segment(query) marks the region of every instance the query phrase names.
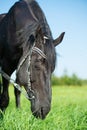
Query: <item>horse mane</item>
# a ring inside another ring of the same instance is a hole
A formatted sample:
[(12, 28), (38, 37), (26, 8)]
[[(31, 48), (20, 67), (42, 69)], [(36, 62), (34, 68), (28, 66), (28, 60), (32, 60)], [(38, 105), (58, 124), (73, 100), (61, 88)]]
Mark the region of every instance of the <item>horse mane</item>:
[[(44, 52), (47, 57), (48, 61), (50, 64), (52, 68), (52, 71), (55, 67), (55, 65), (56, 55), (53, 43), (53, 39), (51, 31), (46, 19), (44, 14), (42, 10), (39, 6), (37, 2), (34, 0), (19, 0), (21, 1), (25, 1), (27, 5), (29, 1), (29, 6), (31, 7), (32, 11), (37, 19), (38, 19), (38, 22), (32, 23), (31, 27), (29, 24), (28, 26), (28, 24), (16, 32), (17, 40), (16, 38), (17, 42), (17, 45), (20, 45), (21, 48), (22, 46), (25, 50), (26, 45), (27, 47), (26, 43), (28, 43), (29, 38), (32, 34), (33, 35), (35, 36), (35, 39), (37, 39), (37, 41), (39, 44), (38, 46), (40, 47), (40, 43), (41, 44), (44, 44)], [(43, 42), (43, 37), (46, 36), (49, 38), (47, 39), (45, 44)], [(36, 33), (38, 34), (37, 37), (36, 37)], [(39, 32), (38, 30), (39, 27)], [(38, 14), (39, 12), (39, 16)]]
[(21, 0), (19, 1), (24, 1), (28, 3), (35, 1), (36, 0)]
[[(44, 44), (44, 52), (47, 57), (47, 59), (51, 66), (52, 70), (53, 71), (55, 67), (56, 55), (54, 47), (52, 34), (49, 26), (44, 13), (40, 7), (38, 3), (39, 2), (34, 1), (36, 0), (23, 0), (26, 2), (27, 1), (27, 4), (29, 2), (31, 8), (33, 13), (34, 13), (35, 16), (38, 20), (40, 24), (40, 26), (36, 29), (38, 30), (36, 30), (38, 34), (37, 39), (37, 41), (39, 45), (37, 46), (40, 46), (40, 44)], [(43, 37), (46, 36), (49, 38), (47, 39), (45, 45), (43, 42)], [(36, 12), (39, 12), (39, 16), (37, 15), (38, 13)]]

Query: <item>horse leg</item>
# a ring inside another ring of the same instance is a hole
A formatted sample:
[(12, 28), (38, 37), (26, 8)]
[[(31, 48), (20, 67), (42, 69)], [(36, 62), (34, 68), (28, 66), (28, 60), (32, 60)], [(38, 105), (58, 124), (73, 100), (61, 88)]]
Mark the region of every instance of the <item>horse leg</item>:
[(1, 95), (3, 87), (1, 81), (0, 84), (0, 95)]
[(2, 77), (0, 75), (0, 96), (2, 92), (2, 86), (3, 88), (2, 83)]
[(0, 83), (0, 96), (1, 94), (2, 87), (1, 82)]
[(18, 108), (20, 108), (20, 96), (21, 92), (16, 88), (14, 88), (15, 100), (17, 109)]
[(0, 96), (0, 109), (3, 111), (6, 109), (9, 103), (9, 96), (8, 89), (9, 83), (3, 76), (2, 78), (3, 86), (3, 90)]
[[(1, 79), (0, 79), (0, 95), (1, 95), (1, 90), (2, 90), (1, 88), (2, 88), (2, 85), (1, 85)], [(1, 78), (1, 77), (0, 77)]]

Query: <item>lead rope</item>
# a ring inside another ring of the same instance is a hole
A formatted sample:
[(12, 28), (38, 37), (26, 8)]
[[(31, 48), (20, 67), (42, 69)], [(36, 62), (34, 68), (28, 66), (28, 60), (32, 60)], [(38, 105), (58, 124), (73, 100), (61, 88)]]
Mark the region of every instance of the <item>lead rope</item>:
[(11, 82), (9, 83), (12, 83), (16, 89), (18, 89), (27, 99), (31, 100), (35, 98), (33, 90), (31, 88), (30, 75), (30, 70), (29, 72), (30, 68), (31, 60), (31, 56), (34, 45), (35, 47), (35, 42), (30, 49), (29, 53), (25, 56), (18, 66), (16, 73), (18, 73), (19, 70), (27, 58), (29, 59), (29, 60), (28, 64), (29, 62), (28, 67), (29, 65), (28, 70), (28, 85), (30, 94), (32, 94), (31, 98), (30, 95), (29, 97), (27, 93), (23, 91), (19, 84), (16, 83), (15, 80), (11, 79), (9, 75), (4, 72), (1, 68), (0, 66), (0, 72), (3, 77), (9, 81)]
[(14, 86), (16, 88), (28, 99), (30, 99), (27, 93), (23, 91), (21, 87), (20, 88), (19, 84), (16, 83), (15, 80), (11, 79), (9, 75), (4, 72), (1, 68), (0, 66), (0, 72), (3, 77), (9, 81), (10, 81), (10, 84), (11, 82)]

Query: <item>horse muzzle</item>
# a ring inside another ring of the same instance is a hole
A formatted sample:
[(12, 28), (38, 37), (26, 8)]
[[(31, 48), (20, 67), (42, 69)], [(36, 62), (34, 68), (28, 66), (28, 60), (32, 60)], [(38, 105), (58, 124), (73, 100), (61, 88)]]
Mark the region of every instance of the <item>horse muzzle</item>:
[(32, 112), (35, 117), (39, 119), (40, 118), (41, 119), (45, 119), (46, 115), (49, 113), (50, 109), (49, 107), (42, 107), (38, 109), (33, 111)]
[(47, 101), (46, 102), (42, 101), (37, 100), (39, 101), (35, 101), (35, 99), (31, 101), (31, 109), (32, 113), (35, 117), (39, 119), (40, 118), (41, 119), (45, 119), (45, 118), (49, 112), (51, 107), (51, 103)]

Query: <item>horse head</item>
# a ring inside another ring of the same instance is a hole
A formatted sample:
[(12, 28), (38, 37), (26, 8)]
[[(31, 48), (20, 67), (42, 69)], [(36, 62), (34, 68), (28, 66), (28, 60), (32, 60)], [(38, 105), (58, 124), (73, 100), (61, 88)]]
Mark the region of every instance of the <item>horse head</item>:
[[(30, 39), (30, 43), (31, 45), (33, 41), (33, 46), (31, 55), (31, 59), (29, 62), (29, 57), (26, 58), (24, 62), (20, 68), (20, 71), (18, 71), (17, 78), (19, 78), (19, 83), (20, 83), (25, 86), (25, 88), (30, 98), (29, 97), (31, 104), (31, 110), (34, 116), (38, 118), (44, 119), (50, 110), (51, 106), (51, 98), (52, 94), (51, 89), (51, 77), (53, 70), (54, 72), (55, 67), (56, 57), (55, 46), (56, 46), (62, 41), (64, 34), (63, 32), (56, 40), (55, 39), (54, 41), (50, 34), (50, 37), (42, 36), (41, 31), (41, 29), (36, 35), (34, 39), (33, 35)], [(29, 47), (25, 48), (28, 49), (28, 48)], [(29, 86), (30, 83), (30, 88)], [(33, 97), (35, 98), (32, 98)]]
[[(64, 34), (63, 32), (55, 41), (50, 35), (50, 37), (44, 36), (41, 35), (41, 31), (40, 30), (36, 36), (35, 43), (35, 48), (32, 54), (31, 59), (30, 75), (31, 89), (33, 90), (35, 98), (30, 100), (31, 102), (31, 109), (34, 116), (39, 117), (42, 119), (44, 119), (50, 110), (51, 106), (51, 98), (52, 94), (51, 89), (51, 77), (53, 70), (54, 72), (56, 59), (55, 46), (56, 46), (62, 41)], [(41, 51), (42, 55), (39, 53), (38, 54), (39, 49)], [(38, 49), (38, 50), (35, 49), (39, 48)]]

